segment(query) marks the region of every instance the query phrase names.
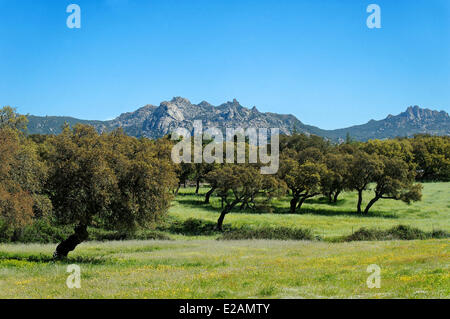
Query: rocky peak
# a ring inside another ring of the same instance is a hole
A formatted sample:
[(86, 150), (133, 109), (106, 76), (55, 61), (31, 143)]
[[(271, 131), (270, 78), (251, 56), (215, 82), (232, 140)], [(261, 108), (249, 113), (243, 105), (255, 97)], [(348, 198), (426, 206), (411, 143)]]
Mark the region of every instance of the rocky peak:
[(214, 106), (205, 101), (198, 104), (192, 104), (188, 99), (181, 97), (175, 97), (171, 100), (163, 102), (158, 106), (146, 105), (133, 112), (124, 113), (115, 119), (103, 122), (99, 121), (86, 121), (64, 117), (52, 117), (46, 118), (29, 116), (29, 130), (30, 134), (37, 133), (52, 134), (60, 132), (60, 128), (65, 121), (69, 121), (72, 125), (76, 123), (88, 123), (95, 126), (99, 131), (110, 130), (121, 127), (130, 135), (139, 137), (143, 136), (152, 138), (164, 136), (176, 128), (183, 127), (192, 131), (194, 120), (201, 120), (205, 127), (217, 127), (223, 129), (227, 127), (242, 127), (271, 128), (278, 127), (281, 134), (289, 134), (294, 128), (299, 132), (315, 134), (336, 141), (344, 139), (348, 133), (354, 138), (361, 141), (377, 138), (392, 138), (398, 136), (412, 136), (419, 133), (423, 133), (450, 136), (450, 116), (444, 111), (433, 111), (429, 109), (423, 109), (418, 106), (411, 106), (398, 115), (390, 115), (382, 120), (372, 120), (365, 124), (337, 130), (323, 130), (313, 126), (303, 124), (294, 115), (284, 115), (266, 112), (259, 112), (256, 107), (250, 109), (243, 106), (235, 99), (218, 106)]
[(184, 105), (188, 104), (188, 105), (192, 103), (187, 99), (182, 97), (177, 96), (179, 97), (173, 97), (171, 101), (169, 102), (172, 103), (173, 103), (177, 105)]
[(205, 108), (211, 108), (214, 106), (212, 105), (206, 101), (203, 101), (199, 103), (198, 106)]
[(415, 105), (416, 106), (412, 106), (408, 107), (406, 111), (402, 114), (400, 115), (406, 116), (408, 120), (413, 121), (419, 121), (433, 119), (436, 117), (448, 117), (448, 113), (441, 111), (443, 112), (434, 111), (427, 108), (420, 108), (419, 106)]

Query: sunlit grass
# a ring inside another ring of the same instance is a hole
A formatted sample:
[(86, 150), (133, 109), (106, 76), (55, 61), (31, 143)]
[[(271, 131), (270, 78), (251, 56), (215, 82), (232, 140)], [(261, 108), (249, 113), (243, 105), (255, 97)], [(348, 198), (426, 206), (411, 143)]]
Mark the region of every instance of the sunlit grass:
[[(143, 241), (89, 242), (80, 244), (65, 262), (54, 262), (51, 257), (56, 245), (24, 244), (0, 244), (0, 298), (450, 298), (450, 240), (384, 241), (340, 243), (310, 241), (216, 241), (217, 236), (186, 236), (178, 234), (169, 234), (174, 241)], [(311, 228), (315, 234), (327, 239), (351, 233), (362, 227), (386, 229), (400, 224), (409, 225), (428, 231), (439, 229), (450, 231), (450, 183), (424, 184), (423, 201), (409, 205), (396, 201), (384, 200), (377, 203), (368, 217), (355, 214), (356, 196), (352, 193), (344, 193), (337, 205), (331, 205), (319, 199), (309, 200), (298, 214), (288, 214), (288, 199), (279, 200), (273, 213), (257, 213), (236, 210), (226, 217), (225, 222), (235, 227), (283, 226), (297, 228)], [(169, 212), (169, 219), (184, 220), (191, 217), (216, 222), (220, 208), (219, 198), (212, 198), (211, 206), (202, 204), (203, 197), (194, 195), (191, 188), (181, 190)], [(68, 289), (66, 285), (66, 269), (69, 264), (78, 264), (82, 271), (82, 289)], [(365, 271), (370, 264), (381, 266), (381, 289), (368, 289), (366, 282), (369, 274)], [(367, 202), (371, 193), (364, 196)]]
[[(425, 231), (431, 231), (435, 228), (450, 231), (450, 183), (424, 183), (423, 200), (409, 205), (400, 201), (388, 200), (379, 200), (373, 207), (368, 216), (362, 216), (355, 213), (357, 197), (355, 193), (349, 192), (342, 194), (337, 204), (328, 204), (324, 199), (316, 198), (308, 201), (303, 205), (302, 209), (295, 214), (289, 214), (288, 204), (288, 198), (273, 202), (276, 207), (273, 213), (254, 213), (250, 211), (241, 211), (237, 209), (225, 217), (225, 222), (235, 227), (245, 226), (281, 226), (301, 228), (311, 228), (315, 234), (325, 238), (350, 234), (362, 227), (387, 229), (400, 224), (416, 227)], [(220, 210), (220, 199), (211, 197), (211, 205), (202, 205), (203, 195), (208, 189), (201, 187), (200, 196), (193, 195), (193, 188), (182, 188), (179, 195), (170, 210), (170, 216), (179, 219), (196, 218), (213, 221), (217, 220)], [(364, 195), (364, 203), (368, 202), (373, 194), (368, 190)]]
[[(342, 243), (279, 241), (239, 241), (223, 242), (213, 240), (166, 242), (150, 241), (134, 241), (99, 243), (93, 242), (82, 244), (65, 263), (39, 259), (39, 256), (50, 256), (54, 245), (4, 245), (0, 248), (3, 254), (0, 258), (0, 298), (249, 298), (448, 298), (450, 294), (450, 253), (448, 240), (370, 242)], [(76, 262), (81, 268), (81, 289), (67, 289), (66, 283), (66, 266)], [(378, 264), (381, 268), (381, 289), (368, 289), (366, 282), (369, 275), (366, 271), (369, 264)]]

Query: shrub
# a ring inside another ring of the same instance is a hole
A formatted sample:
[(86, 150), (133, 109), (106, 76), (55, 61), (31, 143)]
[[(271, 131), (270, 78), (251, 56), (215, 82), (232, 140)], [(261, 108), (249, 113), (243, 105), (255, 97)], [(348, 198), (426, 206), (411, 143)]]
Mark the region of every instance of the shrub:
[(431, 233), (432, 238), (439, 239), (449, 238), (450, 236), (450, 234), (447, 232), (443, 230), (433, 230)]
[(151, 230), (139, 230), (135, 232), (131, 232), (129, 233), (116, 231), (106, 230), (98, 228), (89, 228), (89, 236), (88, 241), (106, 241), (129, 240), (135, 239), (140, 240), (171, 240), (171, 238), (165, 234), (159, 231)]
[(12, 228), (1, 218), (0, 219), (0, 242), (9, 242), (13, 236), (14, 232)]
[(52, 225), (50, 221), (46, 219), (38, 219), (31, 224), (25, 227), (21, 230), (16, 233), (15, 237), (11, 239), (11, 241), (27, 243), (56, 243), (66, 238), (71, 235), (72, 229), (69, 227), (59, 227)]
[(136, 232), (133, 236), (133, 239), (144, 240), (172, 240), (172, 238), (166, 234), (160, 231), (150, 230), (146, 230), (144, 231), (140, 231)]
[[(69, 226), (56, 226), (46, 219), (41, 219), (35, 220), (32, 224), (27, 226), (20, 230), (12, 231), (6, 224), (2, 223), (0, 218), (0, 242), (11, 242), (34, 243), (57, 243), (69, 237), (73, 233), (73, 228)], [(99, 228), (90, 227), (88, 230), (89, 234), (88, 241), (132, 240), (130, 239), (146, 240), (169, 240), (172, 238), (160, 231), (152, 230), (139, 230), (135, 232), (128, 233), (117, 231), (106, 230)]]
[(234, 229), (226, 232), (218, 239), (223, 240), (234, 240), (257, 239), (262, 239), (285, 240), (312, 240), (316, 239), (320, 240), (320, 237), (315, 237), (310, 229), (296, 229), (284, 227), (278, 227), (274, 228), (268, 227), (264, 227), (256, 229), (242, 227), (244, 228)]
[[(210, 221), (203, 220), (199, 219), (190, 218), (183, 221), (173, 220), (169, 225), (159, 229), (168, 231), (172, 233), (187, 235), (213, 235), (219, 233), (217, 227), (217, 223)], [(223, 228), (225, 230), (231, 230), (231, 227), (228, 225), (224, 225)]]
[(431, 232), (425, 232), (417, 228), (412, 227), (404, 225), (399, 225), (387, 230), (371, 229), (362, 228), (357, 231), (351, 235), (342, 237), (342, 241), (364, 241), (387, 240), (415, 240), (437, 238), (449, 238), (450, 234), (445, 231), (441, 230), (434, 230)]

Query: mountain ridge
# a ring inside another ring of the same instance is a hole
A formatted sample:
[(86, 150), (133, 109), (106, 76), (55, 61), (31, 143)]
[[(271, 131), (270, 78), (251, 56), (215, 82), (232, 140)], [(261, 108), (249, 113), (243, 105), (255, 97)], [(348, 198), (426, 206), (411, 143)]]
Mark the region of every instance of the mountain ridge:
[(204, 101), (193, 105), (188, 99), (181, 97), (175, 97), (171, 100), (161, 102), (159, 106), (148, 104), (132, 112), (123, 113), (114, 119), (106, 121), (82, 120), (71, 117), (49, 116), (38, 116), (28, 115), (29, 121), (28, 129), (30, 134), (56, 134), (60, 132), (62, 126), (66, 121), (70, 126), (79, 123), (93, 125), (99, 131), (109, 131), (121, 127), (129, 135), (139, 137), (156, 138), (166, 135), (180, 126), (193, 131), (193, 120), (201, 120), (204, 128), (217, 127), (221, 129), (242, 127), (271, 128), (279, 128), (281, 134), (291, 134), (294, 130), (301, 133), (318, 135), (334, 141), (341, 141), (349, 134), (354, 140), (382, 139), (402, 136), (411, 136), (421, 133), (435, 135), (450, 135), (450, 118), (447, 112), (421, 108), (417, 105), (408, 107), (405, 111), (397, 115), (390, 114), (382, 120), (371, 120), (364, 124), (356, 125), (345, 128), (332, 130), (325, 130), (315, 126), (305, 124), (292, 114), (281, 114), (270, 112), (260, 112), (255, 106), (250, 109), (241, 105), (236, 99), (216, 106)]

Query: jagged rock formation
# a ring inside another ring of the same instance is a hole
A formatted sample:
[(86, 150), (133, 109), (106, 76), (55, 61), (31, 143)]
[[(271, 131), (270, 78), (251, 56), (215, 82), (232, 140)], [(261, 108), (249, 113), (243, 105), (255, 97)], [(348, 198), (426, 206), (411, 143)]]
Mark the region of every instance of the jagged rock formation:
[(236, 99), (218, 106), (214, 106), (205, 101), (198, 104), (193, 104), (187, 99), (180, 97), (176, 97), (169, 101), (162, 102), (159, 106), (147, 105), (133, 112), (125, 113), (110, 121), (90, 121), (80, 120), (68, 117), (43, 117), (29, 116), (30, 121), (28, 127), (30, 133), (51, 134), (59, 133), (63, 124), (67, 122), (71, 125), (78, 123), (90, 124), (96, 127), (99, 131), (110, 130), (121, 127), (127, 134), (138, 137), (157, 138), (168, 134), (178, 127), (184, 127), (192, 132), (194, 120), (201, 120), (205, 130), (210, 127), (227, 128), (249, 127), (262, 128), (279, 128), (281, 134), (290, 134), (294, 131), (318, 135), (337, 141), (344, 139), (348, 133), (352, 138), (363, 141), (374, 138), (390, 138), (398, 136), (411, 136), (418, 133), (425, 133), (439, 135), (450, 135), (450, 119), (448, 114), (443, 111), (439, 112), (421, 108), (417, 106), (410, 107), (404, 112), (396, 116), (390, 115), (385, 119), (378, 121), (372, 120), (365, 124), (337, 130), (323, 130), (313, 126), (305, 125), (294, 116), (259, 112), (256, 106), (250, 109), (242, 106)]

